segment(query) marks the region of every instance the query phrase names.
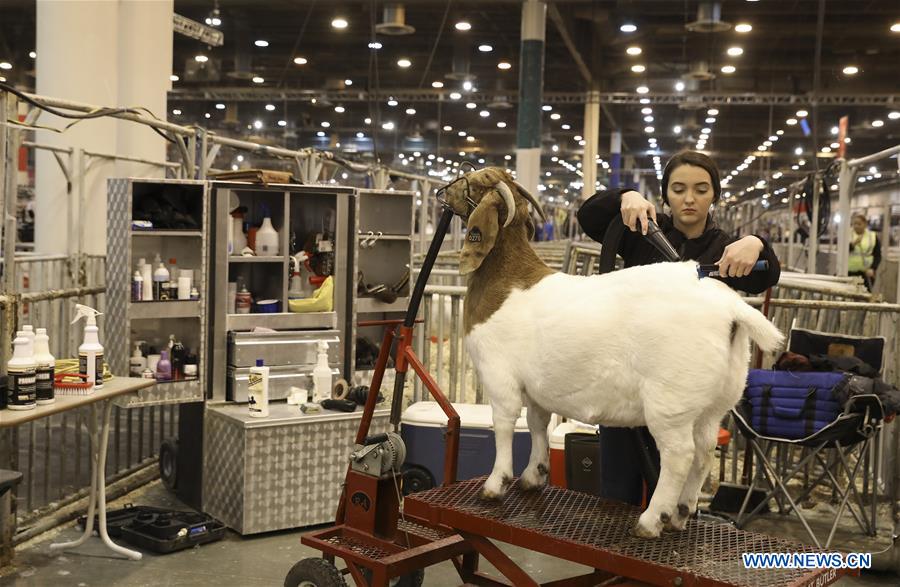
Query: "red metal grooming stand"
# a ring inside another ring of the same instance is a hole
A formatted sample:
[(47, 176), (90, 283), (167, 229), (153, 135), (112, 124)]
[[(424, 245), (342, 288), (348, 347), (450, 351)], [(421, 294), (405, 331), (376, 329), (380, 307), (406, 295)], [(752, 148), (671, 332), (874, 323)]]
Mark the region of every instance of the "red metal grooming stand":
[[(753, 570), (742, 568), (742, 552), (815, 552), (810, 546), (735, 529), (731, 526), (692, 520), (684, 532), (668, 533), (655, 540), (630, 535), (641, 509), (553, 486), (530, 492), (520, 491), (516, 482), (500, 502), (485, 502), (478, 497), (484, 478), (456, 482), (460, 418), (412, 348), (413, 327), (424, 287), (453, 214), (445, 209), (413, 292), (406, 319), (364, 322), (360, 326), (386, 326), (356, 441), (358, 445), (372, 445), (377, 438), (368, 435), (391, 346), (397, 342), (395, 361), (396, 376), (391, 415), (393, 429), (398, 431), (405, 377), (411, 367), (448, 418), (443, 486), (405, 497), (402, 509), (399, 500), (400, 475), (395, 472), (385, 477), (362, 474), (349, 468), (334, 526), (304, 534), (301, 543), (321, 551), (329, 566), (328, 580), (302, 582), (320, 587), (335, 587), (346, 584), (333, 564), (340, 557), (358, 587), (386, 587), (391, 579), (400, 578), (399, 586), (421, 586), (423, 568), (450, 559), (465, 585), (535, 587), (539, 585), (491, 541), (504, 542), (587, 566), (593, 571), (542, 584), (546, 587), (584, 587), (600, 585), (618, 576), (665, 587), (779, 587), (825, 587), (852, 570)], [(481, 555), (494, 565), (507, 580), (490, 577), (477, 569)], [(286, 587), (300, 584), (285, 580)]]

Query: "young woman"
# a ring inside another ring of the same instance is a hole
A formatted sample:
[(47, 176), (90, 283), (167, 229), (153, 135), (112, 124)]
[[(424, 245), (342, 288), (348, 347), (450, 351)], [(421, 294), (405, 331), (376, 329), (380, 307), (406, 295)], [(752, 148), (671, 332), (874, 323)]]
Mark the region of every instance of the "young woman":
[(851, 225), (853, 231), (850, 246), (850, 255), (848, 261), (848, 275), (862, 276), (869, 292), (874, 284), (876, 271), (881, 261), (881, 244), (877, 234), (868, 229), (868, 220), (863, 213), (857, 212), (852, 215)]
[[(584, 202), (577, 214), (578, 221), (586, 234), (601, 243), (610, 224), (620, 213), (624, 224), (631, 230), (624, 233), (618, 253), (629, 267), (666, 261), (649, 241), (637, 233), (647, 234), (647, 218), (653, 219), (683, 259), (718, 265), (722, 280), (732, 288), (752, 293), (760, 293), (777, 283), (780, 275), (780, 264), (768, 242), (756, 234), (735, 239), (717, 227), (709, 210), (720, 199), (721, 187), (717, 167), (709, 157), (699, 152), (685, 151), (672, 157), (665, 167), (662, 178), (662, 199), (671, 211), (671, 215), (656, 213), (655, 207), (638, 192), (630, 190), (596, 194)], [(643, 458), (638, 438), (645, 446), (659, 471), (659, 454), (653, 439), (645, 427), (636, 434), (629, 428), (603, 428), (601, 432), (601, 494), (605, 497), (637, 505), (641, 505), (643, 478), (641, 463)], [(767, 260), (770, 268), (764, 272), (750, 272), (757, 260)], [(665, 292), (660, 292), (660, 303), (665, 303)], [(654, 488), (648, 485), (648, 502)]]

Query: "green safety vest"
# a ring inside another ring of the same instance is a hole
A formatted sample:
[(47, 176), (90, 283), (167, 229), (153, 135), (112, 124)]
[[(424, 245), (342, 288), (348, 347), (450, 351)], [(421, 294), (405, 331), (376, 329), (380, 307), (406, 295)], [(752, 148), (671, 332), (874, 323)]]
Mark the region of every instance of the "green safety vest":
[(859, 244), (852, 248), (848, 262), (848, 272), (863, 272), (871, 267), (874, 261), (873, 253), (876, 243), (876, 237), (875, 233), (867, 229), (863, 234)]

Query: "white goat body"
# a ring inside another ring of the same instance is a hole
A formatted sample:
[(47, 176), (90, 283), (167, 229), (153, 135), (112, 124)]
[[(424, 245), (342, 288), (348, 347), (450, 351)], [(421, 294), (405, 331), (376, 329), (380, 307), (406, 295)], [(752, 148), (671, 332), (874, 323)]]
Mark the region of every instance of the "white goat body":
[(641, 517), (635, 533), (644, 536), (657, 536), (665, 525), (681, 530), (694, 510), (722, 416), (739, 400), (747, 378), (751, 338), (764, 350), (775, 349), (784, 337), (769, 321), (725, 285), (713, 279), (698, 279), (695, 263), (664, 263), (628, 269), (601, 276), (579, 277), (554, 272), (526, 290), (513, 290), (487, 320), (474, 326), (465, 339), (466, 346), (492, 405), (498, 458), (482, 493), (488, 498), (502, 496), (512, 477), (511, 441), (513, 424), (523, 405), (527, 405), (532, 441), (531, 459), (519, 482), (527, 488), (544, 485), (548, 466), (546, 428), (550, 412), (587, 422), (613, 426), (648, 426), (661, 453), (661, 477), (649, 507)]

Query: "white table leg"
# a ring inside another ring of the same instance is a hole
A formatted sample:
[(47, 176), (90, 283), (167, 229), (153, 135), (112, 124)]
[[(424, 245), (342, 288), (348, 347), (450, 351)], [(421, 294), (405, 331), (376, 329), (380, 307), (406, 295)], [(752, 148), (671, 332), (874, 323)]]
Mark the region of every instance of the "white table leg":
[(70, 542), (51, 545), (51, 549), (55, 550), (72, 548), (83, 544), (91, 534), (93, 527), (95, 505), (99, 513), (99, 529), (100, 538), (109, 549), (134, 560), (142, 559), (142, 553), (115, 544), (109, 537), (106, 524), (105, 468), (106, 463), (110, 418), (113, 405), (109, 399), (103, 402), (102, 428), (98, 428), (96, 404), (91, 404), (91, 416), (90, 429), (92, 464), (92, 480), (89, 500), (88, 515), (84, 534), (77, 540)]

